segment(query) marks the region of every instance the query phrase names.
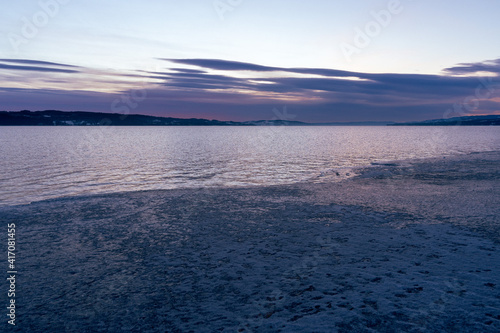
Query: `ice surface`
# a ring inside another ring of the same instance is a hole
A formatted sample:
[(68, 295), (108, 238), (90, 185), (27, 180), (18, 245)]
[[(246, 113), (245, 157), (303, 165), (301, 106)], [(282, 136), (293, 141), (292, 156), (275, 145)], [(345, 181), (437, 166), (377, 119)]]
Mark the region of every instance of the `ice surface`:
[(21, 332), (280, 332), (498, 332), (500, 328), (499, 174), (500, 154), (492, 152), (451, 158), (387, 163), (360, 170), (358, 176), (339, 183), (306, 183), (283, 186), (135, 192), (54, 200), (0, 209), (3, 222), (18, 224), (18, 322), (15, 328)]

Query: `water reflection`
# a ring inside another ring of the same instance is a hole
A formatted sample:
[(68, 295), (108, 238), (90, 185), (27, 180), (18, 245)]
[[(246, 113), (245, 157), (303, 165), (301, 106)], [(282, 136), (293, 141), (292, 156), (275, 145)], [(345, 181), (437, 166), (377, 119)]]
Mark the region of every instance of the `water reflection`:
[(0, 205), (24, 203), (61, 196), (126, 191), (188, 187), (262, 185), (280, 184), (307, 180), (342, 168), (365, 165), (378, 161), (397, 159), (428, 157), (476, 151), (498, 150), (500, 144), (500, 127), (274, 127), (265, 127), (14, 127), (2, 127), (0, 133), (1, 146), (0, 175)]

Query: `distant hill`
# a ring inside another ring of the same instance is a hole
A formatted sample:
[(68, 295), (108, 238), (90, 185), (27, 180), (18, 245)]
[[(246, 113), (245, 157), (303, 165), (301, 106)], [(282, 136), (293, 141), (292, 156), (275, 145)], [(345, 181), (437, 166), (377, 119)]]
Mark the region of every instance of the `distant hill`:
[(385, 122), (342, 122), (320, 123), (307, 123), (298, 121), (280, 120), (263, 120), (238, 122), (230, 121), (223, 121), (192, 118), (186, 119), (182, 118), (160, 117), (134, 114), (130, 115), (111, 113), (86, 112), (82, 111), (59, 111), (55, 110), (37, 111), (31, 111), (25, 110), (17, 112), (0, 111), (0, 126), (104, 126), (108, 125), (115, 126), (384, 126), (391, 123)]
[(28, 111), (12, 112), (0, 111), (0, 125), (35, 126), (96, 126), (103, 125), (126, 126), (187, 126), (194, 125), (202, 126), (225, 125), (238, 125), (239, 123), (234, 122), (211, 120), (193, 118), (189, 119), (150, 116), (144, 115), (130, 115), (76, 111), (74, 112), (49, 110), (45, 111), (35, 111), (37, 112)]
[(500, 125), (500, 115), (460, 117), (445, 119), (438, 119), (419, 122), (396, 123), (390, 122), (340, 122), (318, 123), (307, 123), (298, 121), (278, 120), (269, 120), (247, 121), (242, 122), (213, 120), (194, 118), (185, 119), (183, 118), (161, 117), (133, 114), (128, 115), (112, 113), (105, 113), (78, 111), (59, 111), (55, 110), (37, 111), (31, 111), (26, 110), (16, 112), (0, 111), (0, 126), (117, 126), (450, 126), (454, 125), (467, 126), (490, 125)]
[(389, 125), (394, 124), (394, 122), (380, 121), (366, 121), (362, 122), (337, 122), (319, 123), (315, 123), (309, 125), (320, 126), (385, 126)]
[(257, 121), (248, 121), (237, 123), (238, 125), (249, 126), (307, 126), (312, 124), (298, 121), (278, 120), (259, 120)]
[(81, 111), (58, 111), (54, 110), (38, 111), (26, 111), (12, 112), (0, 111), (0, 126), (104, 126), (108, 125), (115, 126), (263, 126), (278, 125), (299, 126), (308, 125), (305, 123), (296, 121), (274, 120), (267, 120), (240, 122), (211, 120), (194, 118), (185, 119), (181, 118), (163, 117), (159, 117), (133, 114), (129, 115), (110, 113), (85, 112)]
[(473, 116), (457, 117), (445, 119), (436, 119), (417, 122), (397, 123), (389, 124), (389, 126), (489, 126), (493, 125), (496, 126), (500, 125), (500, 115), (488, 115), (484, 116)]

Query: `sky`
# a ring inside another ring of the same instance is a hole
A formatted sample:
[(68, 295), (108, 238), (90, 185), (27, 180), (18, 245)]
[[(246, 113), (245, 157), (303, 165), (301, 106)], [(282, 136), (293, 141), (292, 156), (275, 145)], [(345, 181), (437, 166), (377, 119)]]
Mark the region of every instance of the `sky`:
[(0, 0), (0, 111), (41, 110), (85, 111), (241, 121), (267, 119), (296, 120), (310, 122), (385, 121), (412, 121), (470, 115), (500, 114), (500, 44), (497, 39), (500, 34), (500, 0), (366, 0), (362, 1), (332, 0), (200, 0), (180, 1), (166, 0), (130, 1), (106, 0), (49, 0), (8, 2)]

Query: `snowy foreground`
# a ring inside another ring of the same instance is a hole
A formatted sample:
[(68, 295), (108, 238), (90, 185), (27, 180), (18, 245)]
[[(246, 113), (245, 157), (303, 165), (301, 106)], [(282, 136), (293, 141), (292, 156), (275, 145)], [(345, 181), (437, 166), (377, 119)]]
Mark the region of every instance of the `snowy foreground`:
[(0, 209), (2, 224), (16, 222), (18, 240), (17, 325), (12, 329), (3, 313), (5, 331), (36, 332), (362, 332), (500, 332), (500, 153), (492, 152), (441, 159), (389, 163), (355, 171), (359, 176), (340, 182), (314, 183), (252, 188), (151, 191), (62, 199)]

